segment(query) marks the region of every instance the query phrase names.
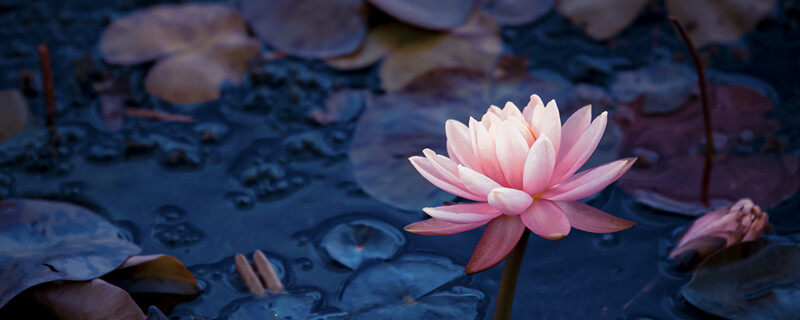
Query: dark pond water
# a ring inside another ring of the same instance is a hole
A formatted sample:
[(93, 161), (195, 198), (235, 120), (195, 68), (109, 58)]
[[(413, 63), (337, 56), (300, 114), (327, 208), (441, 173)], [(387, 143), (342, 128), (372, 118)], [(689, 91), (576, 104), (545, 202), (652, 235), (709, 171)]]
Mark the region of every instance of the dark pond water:
[[(271, 302), (273, 308), (288, 308), (321, 319), (345, 318), (341, 310), (357, 310), (366, 319), (380, 317), (402, 306), (404, 295), (416, 295), (420, 315), (428, 308), (459, 318), (490, 318), (501, 266), (469, 277), (460, 273), (481, 233), (480, 229), (447, 237), (423, 237), (403, 232), (402, 226), (423, 218), (423, 213), (396, 209), (368, 196), (356, 183), (347, 154), (356, 120), (321, 127), (306, 116), (309, 110), (323, 106), (327, 94), (337, 88), (379, 89), (376, 68), (347, 73), (334, 70), (317, 61), (289, 58), (272, 62), (252, 72), (242, 86), (224, 89), (222, 99), (190, 108), (165, 104), (145, 93), (141, 83), (148, 66), (124, 67), (104, 65), (96, 46), (101, 33), (111, 19), (157, 1), (0, 1), (0, 88), (19, 88), (21, 71), (38, 72), (36, 46), (43, 41), (49, 45), (53, 59), (59, 115), (57, 128), (66, 139), (55, 159), (48, 154), (42, 97), (33, 91), (28, 101), (38, 122), (13, 144), (0, 145), (0, 194), (4, 197), (55, 198), (83, 204), (117, 224), (147, 254), (162, 253), (176, 256), (193, 270), (205, 291), (196, 301), (177, 307), (174, 316), (247, 319), (260, 311), (233, 270), (233, 255), (261, 249), (272, 259), (292, 295)], [(558, 243), (532, 236), (521, 271), (514, 308), (515, 319), (703, 319), (714, 318), (688, 305), (679, 294), (691, 275), (676, 272), (666, 258), (676, 234), (692, 219), (649, 209), (612, 185), (589, 204), (639, 224), (634, 229), (608, 235), (575, 231)], [(665, 19), (644, 14), (610, 46), (592, 41), (562, 17), (552, 13), (532, 25), (502, 29), (506, 51), (531, 57), (532, 68), (553, 70), (572, 81), (608, 87), (617, 71), (637, 69), (686, 51)], [(748, 59), (737, 59), (731, 47), (714, 48), (710, 67), (721, 72), (733, 72), (759, 78), (774, 89), (777, 108), (769, 115), (783, 121), (778, 136), (788, 139), (787, 151), (797, 153), (800, 139), (800, 35), (795, 24), (781, 23), (794, 18), (782, 8), (776, 21), (761, 24), (738, 43), (749, 51)], [(193, 115), (199, 122), (187, 124), (128, 118), (121, 132), (106, 131), (86, 65), (131, 79), (133, 94), (127, 105)], [(796, 217), (800, 201), (797, 195), (769, 210), (775, 230), (769, 237), (800, 244), (800, 223)], [(352, 240), (364, 229), (371, 231), (366, 247), (353, 251)], [(366, 301), (376, 306), (364, 311), (353, 305)]]

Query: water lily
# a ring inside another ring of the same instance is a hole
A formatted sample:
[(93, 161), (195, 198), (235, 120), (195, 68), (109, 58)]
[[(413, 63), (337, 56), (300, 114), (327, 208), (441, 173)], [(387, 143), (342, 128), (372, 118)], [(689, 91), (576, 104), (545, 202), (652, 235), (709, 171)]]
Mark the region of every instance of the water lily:
[(741, 199), (729, 206), (710, 212), (694, 221), (678, 241), (675, 249), (669, 254), (679, 265), (686, 268), (691, 267), (717, 251), (741, 242), (760, 240), (768, 225), (769, 216), (749, 199)]
[(532, 95), (529, 103), (522, 111), (509, 101), (503, 109), (492, 105), (479, 121), (471, 117), (468, 125), (451, 119), (446, 122), (447, 156), (440, 155), (429, 149), (423, 150), (424, 157), (414, 156), (409, 159), (422, 176), (436, 186), (455, 195), (475, 202), (424, 208), (430, 219), (410, 224), (405, 229), (410, 232), (425, 235), (451, 235), (487, 225), (466, 268), (467, 273), (482, 271), (500, 262), (511, 251), (521, 238), (526, 227), (544, 239), (559, 240), (567, 235), (572, 227), (585, 231), (597, 233), (617, 232), (635, 226), (634, 222), (621, 219), (577, 201), (595, 194), (622, 176), (635, 163), (635, 158), (620, 159), (589, 170), (576, 173), (589, 158), (599, 143), (607, 123), (607, 112), (602, 113), (592, 121), (591, 106), (586, 106), (577, 111), (562, 125), (558, 108), (554, 100), (545, 105), (537, 95)]

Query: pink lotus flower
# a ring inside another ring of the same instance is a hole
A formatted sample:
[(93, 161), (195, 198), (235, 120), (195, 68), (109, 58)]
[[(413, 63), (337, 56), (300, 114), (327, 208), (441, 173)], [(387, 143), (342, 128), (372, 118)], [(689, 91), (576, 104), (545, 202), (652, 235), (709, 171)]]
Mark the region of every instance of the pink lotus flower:
[(466, 268), (467, 273), (482, 271), (498, 263), (510, 252), (520, 239), (526, 227), (541, 237), (552, 240), (560, 240), (570, 232), (571, 227), (594, 233), (607, 233), (620, 231), (635, 226), (634, 222), (617, 218), (576, 200), (595, 194), (620, 177), (634, 164), (635, 158), (622, 159), (576, 174), (591, 155), (601, 139), (607, 120), (606, 111), (592, 121), (590, 105), (575, 112), (562, 126), (556, 102), (551, 100), (545, 107), (538, 95), (532, 95), (529, 103), (521, 112), (511, 101), (502, 109), (492, 105), (479, 121), (471, 118), (468, 126), (451, 119), (446, 122), (447, 149), (449, 157), (437, 154), (429, 149), (422, 150), (425, 157), (414, 156), (409, 159), (422, 176), (438, 187), (450, 193), (477, 202), (424, 208), (430, 219), (410, 224), (404, 228), (409, 232), (425, 235), (448, 235), (467, 231), (488, 224)]

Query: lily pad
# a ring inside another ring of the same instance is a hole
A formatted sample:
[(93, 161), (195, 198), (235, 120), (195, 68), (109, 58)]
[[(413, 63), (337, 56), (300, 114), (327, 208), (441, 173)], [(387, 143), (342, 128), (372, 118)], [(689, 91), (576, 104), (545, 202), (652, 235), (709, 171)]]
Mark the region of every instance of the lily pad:
[(393, 226), (381, 221), (372, 219), (357, 219), (336, 225), (323, 236), (321, 246), (332, 259), (352, 269), (357, 269), (363, 262), (373, 259), (390, 259), (406, 241), (398, 229)]
[(110, 223), (86, 209), (69, 203), (40, 200), (15, 200), (0, 201), (0, 273), (0, 283), (4, 284), (0, 290), (0, 307), (24, 290), (35, 285), (56, 280), (90, 280), (103, 275), (117, 268), (130, 256), (140, 252), (139, 247), (121, 237), (119, 231)]
[(304, 294), (299, 294), (287, 295), (289, 294), (276, 295), (263, 298), (248, 299), (237, 306), (235, 310), (225, 319), (232, 320), (271, 319), (300, 320), (309, 319), (312, 310), (321, 297), (320, 293), (314, 292), (308, 292)]
[(794, 319), (800, 312), (800, 248), (793, 246), (786, 246), (761, 240), (753, 242), (745, 242), (724, 249), (713, 255), (698, 266), (691, 281), (681, 292), (685, 299), (698, 308), (721, 317), (732, 319)]
[(557, 0), (480, 0), (484, 8), (494, 19), (499, 25), (506, 26), (517, 26), (530, 23), (542, 17), (552, 9)]
[(580, 28), (590, 37), (596, 40), (608, 40), (630, 25), (636, 18), (649, 1), (647, 0), (561, 0), (556, 2), (556, 8), (559, 13), (569, 19), (572, 24)]
[(364, 5), (361, 0), (242, 0), (241, 10), (259, 37), (280, 50), (293, 55), (310, 58), (327, 58), (350, 53), (358, 49), (367, 34), (367, 28), (364, 12)]
[(10, 90), (0, 90), (0, 143), (4, 142), (25, 129), (30, 118), (30, 113), (27, 102), (22, 94), (17, 90)]
[(381, 66), (379, 73), (382, 87), (388, 91), (396, 91), (402, 88), (421, 75), (433, 69), (445, 67), (461, 67), (488, 73), (493, 70), (502, 50), (502, 42), (498, 27), (492, 18), (476, 10), (464, 24), (447, 33), (439, 34), (431, 34), (426, 37), (420, 37), (414, 41), (404, 43), (391, 52), (386, 58)]
[(345, 286), (339, 297), (340, 307), (349, 312), (354, 319), (474, 319), (477, 315), (477, 309), (485, 297), (480, 291), (456, 286), (449, 289), (444, 287), (463, 276), (463, 267), (453, 264), (448, 258), (427, 254), (410, 254), (388, 262), (382, 262), (360, 270)]
[(237, 84), (244, 75), (248, 62), (255, 57), (259, 49), (257, 41), (248, 36), (244, 19), (235, 11), (227, 6), (214, 4), (189, 4), (177, 5), (167, 4), (144, 9), (116, 21), (104, 31), (100, 44), (100, 49), (105, 60), (113, 64), (131, 65), (154, 60), (160, 60), (147, 75), (145, 87), (148, 92), (168, 102), (178, 104), (194, 104), (219, 99), (221, 85), (226, 82)]
[[(796, 192), (800, 186), (800, 156), (777, 153), (766, 153), (761, 151), (762, 145), (779, 126), (778, 120), (765, 117), (774, 106), (771, 100), (758, 91), (742, 85), (713, 83), (709, 85), (711, 122), (715, 141), (716, 155), (713, 159), (709, 192), (712, 207), (721, 207), (742, 198), (749, 198), (764, 208), (770, 208)], [(645, 97), (641, 96), (634, 101), (619, 108), (613, 118), (621, 130), (623, 137), (620, 146), (620, 155), (639, 155), (639, 162), (619, 182), (620, 187), (639, 201), (662, 210), (692, 215), (699, 215), (707, 211), (700, 199), (704, 162), (705, 138), (701, 103), (699, 97), (692, 97), (681, 106), (668, 114), (648, 114), (644, 112)]]
[(775, 11), (777, 0), (753, 0), (749, 1), (727, 0), (701, 0), (688, 2), (681, 0), (665, 0), (667, 9), (670, 15), (676, 19), (684, 26), (697, 47), (701, 47), (713, 43), (723, 43), (738, 39), (745, 33), (753, 29), (760, 21), (769, 16)]
[(422, 0), (406, 0), (402, 1), (390, 0), (368, 0), (374, 5), (390, 15), (398, 19), (407, 23), (425, 28), (437, 30), (443, 30), (452, 28), (461, 25), (465, 20), (470, 12), (473, 4), (473, 0), (440, 0), (436, 1)]

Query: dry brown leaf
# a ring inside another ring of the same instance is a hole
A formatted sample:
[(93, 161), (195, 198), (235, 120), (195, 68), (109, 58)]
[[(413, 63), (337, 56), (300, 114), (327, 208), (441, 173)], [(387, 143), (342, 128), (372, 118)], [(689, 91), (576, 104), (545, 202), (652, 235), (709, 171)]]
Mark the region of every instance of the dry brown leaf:
[(17, 90), (10, 89), (6, 90), (0, 91), (0, 143), (6, 141), (16, 134), (25, 129), (30, 117), (30, 113), (27, 102), (21, 93)]
[(502, 49), (502, 42), (498, 27), (492, 18), (481, 12), (476, 11), (464, 24), (446, 34), (432, 34), (404, 44), (390, 53), (383, 63), (379, 73), (382, 83), (382, 87), (388, 91), (398, 91), (412, 80), (430, 70), (443, 67), (462, 67), (478, 71), (489, 72), (494, 68)]
[(147, 91), (165, 101), (176, 104), (193, 104), (216, 100), (220, 94), (220, 85), (226, 82), (237, 84), (245, 74), (248, 62), (257, 55), (259, 48), (257, 41), (248, 36), (244, 19), (232, 9), (222, 5), (206, 4), (187, 4), (183, 5), (161, 5), (140, 11), (116, 21), (104, 32), (100, 45), (102, 53), (107, 62), (118, 64), (134, 64), (162, 58), (147, 75), (145, 86)]
[(63, 281), (49, 283), (37, 288), (33, 295), (35, 300), (62, 320), (105, 320), (109, 319), (124, 320), (142, 320), (146, 317), (127, 292), (100, 279), (79, 282)]
[(666, 6), (670, 15), (676, 19), (684, 26), (697, 47), (702, 47), (708, 44), (728, 42), (740, 38), (744, 33), (749, 31), (755, 27), (759, 21), (769, 16), (775, 8), (776, 0), (666, 0)]
[(142, 293), (151, 293), (185, 295), (189, 296), (199, 294), (200, 290), (195, 278), (183, 264), (176, 257), (165, 255), (160, 255), (137, 256), (133, 256), (129, 258), (117, 269), (103, 278), (125, 289), (125, 291), (133, 294)]
[(358, 50), (354, 53), (323, 60), (326, 64), (337, 69), (344, 70), (353, 70), (368, 67), (382, 59), (394, 49), (404, 43), (412, 41), (419, 37), (429, 36), (430, 32), (399, 23), (387, 23), (374, 28), (370, 30), (364, 42)]
[[(609, 39), (624, 29), (632, 23), (649, 1), (650, 0), (558, 0), (556, 4), (556, 8), (558, 12), (572, 22), (572, 24), (582, 29), (587, 35), (596, 40), (605, 40)], [(694, 0), (689, 1), (693, 4)]]
[(425, 28), (437, 30), (446, 30), (458, 26), (465, 21), (473, 5), (473, 0), (405, 0), (401, 1), (395, 0), (368, 0), (374, 5), (390, 15), (398, 19), (407, 23)]
[(356, 50), (364, 39), (367, 30), (362, 1), (358, 0), (243, 0), (241, 10), (259, 37), (268, 42), (280, 50), (294, 55), (311, 58), (326, 58), (350, 53)]

